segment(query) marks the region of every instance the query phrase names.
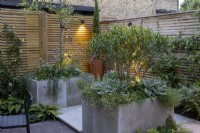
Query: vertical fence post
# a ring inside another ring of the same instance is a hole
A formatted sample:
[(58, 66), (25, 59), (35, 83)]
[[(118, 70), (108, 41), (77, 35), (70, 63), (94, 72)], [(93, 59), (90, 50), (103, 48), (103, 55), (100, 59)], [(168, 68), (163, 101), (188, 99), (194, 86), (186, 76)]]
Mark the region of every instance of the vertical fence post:
[(46, 23), (46, 19), (47, 13), (46, 12), (42, 12), (40, 15), (40, 22), (41, 26), (39, 27), (41, 27), (40, 32), (40, 42), (41, 46), (40, 44), (41, 48), (41, 54), (42, 60), (45, 60), (43, 61), (48, 62), (47, 47), (47, 32)]

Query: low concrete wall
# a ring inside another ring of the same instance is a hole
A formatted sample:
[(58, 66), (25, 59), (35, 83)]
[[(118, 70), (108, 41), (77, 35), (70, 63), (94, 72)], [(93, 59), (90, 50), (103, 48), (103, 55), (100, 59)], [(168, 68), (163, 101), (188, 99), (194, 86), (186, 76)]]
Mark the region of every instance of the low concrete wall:
[(31, 80), (31, 83), (29, 88), (30, 92), (33, 96), (33, 103), (37, 103), (47, 105), (56, 104), (60, 106), (61, 107), (65, 107), (69, 106), (80, 105), (81, 103), (81, 92), (79, 88), (78, 87), (77, 82), (78, 78), (77, 77), (75, 78), (71, 78), (67, 80), (59, 80), (58, 84), (58, 88), (59, 86), (61, 90), (58, 96), (56, 103), (54, 103), (52, 99), (51, 99), (47, 96), (48, 84), (48, 80), (36, 81), (38, 80)]
[(152, 128), (156, 128), (159, 126), (164, 125), (166, 120), (169, 115), (173, 116), (174, 110), (172, 109), (168, 109), (160, 105), (158, 101), (153, 101), (149, 99), (142, 103), (143, 104), (133, 103), (129, 105), (123, 106), (121, 106), (116, 109), (109, 110), (102, 107), (91, 107), (88, 101), (84, 100), (83, 103), (83, 133), (134, 133), (135, 130), (140, 128), (142, 131), (142, 133), (146, 133), (147, 129)]

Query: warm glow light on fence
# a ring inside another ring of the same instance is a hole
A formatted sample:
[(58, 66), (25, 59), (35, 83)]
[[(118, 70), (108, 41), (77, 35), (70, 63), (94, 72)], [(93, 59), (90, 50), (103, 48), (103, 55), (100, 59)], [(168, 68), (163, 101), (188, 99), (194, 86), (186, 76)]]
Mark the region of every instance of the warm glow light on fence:
[(86, 25), (81, 25), (78, 30), (78, 33), (85, 32), (87, 32), (87, 30), (85, 26)]

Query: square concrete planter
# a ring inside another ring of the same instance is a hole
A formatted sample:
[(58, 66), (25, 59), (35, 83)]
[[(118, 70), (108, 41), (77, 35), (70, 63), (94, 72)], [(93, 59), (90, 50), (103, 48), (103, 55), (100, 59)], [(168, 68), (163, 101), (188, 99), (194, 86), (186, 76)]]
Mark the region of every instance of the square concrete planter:
[(55, 104), (61, 106), (59, 107), (64, 107), (77, 105), (81, 104), (81, 92), (79, 88), (78, 87), (77, 83), (78, 77), (74, 77), (76, 78), (71, 78), (67, 80), (59, 80), (58, 84), (58, 88), (59, 86), (61, 90), (58, 96), (56, 103), (54, 103), (52, 99), (51, 99), (47, 96), (48, 84), (48, 80), (43, 80), (39, 81), (35, 80), (31, 80), (31, 81), (29, 89), (31, 93), (33, 96), (33, 103), (37, 103), (47, 105)]
[(90, 103), (86, 100), (83, 100), (82, 111), (83, 109), (83, 133), (133, 133), (137, 129), (141, 129), (142, 133), (146, 133), (147, 129), (152, 128), (156, 128), (160, 126), (164, 125), (167, 118), (170, 114), (173, 118), (174, 110), (175, 109), (168, 109), (160, 105), (158, 101), (152, 101), (151, 99), (147, 99), (143, 104), (133, 103), (125, 106), (121, 106), (116, 109), (109, 110), (105, 108), (101, 107), (91, 107)]

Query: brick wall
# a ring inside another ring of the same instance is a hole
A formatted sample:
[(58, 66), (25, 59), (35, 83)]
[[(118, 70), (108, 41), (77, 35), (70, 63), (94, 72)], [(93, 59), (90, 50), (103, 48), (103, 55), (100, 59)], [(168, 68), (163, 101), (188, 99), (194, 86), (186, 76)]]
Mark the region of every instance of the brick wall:
[[(102, 19), (121, 19), (130, 18), (139, 17), (143, 16), (156, 15), (156, 9), (179, 10), (178, 9), (178, 0), (98, 0), (101, 12), (100, 14)], [(70, 3), (76, 5), (90, 6), (94, 6), (94, 0), (69, 0)]]

